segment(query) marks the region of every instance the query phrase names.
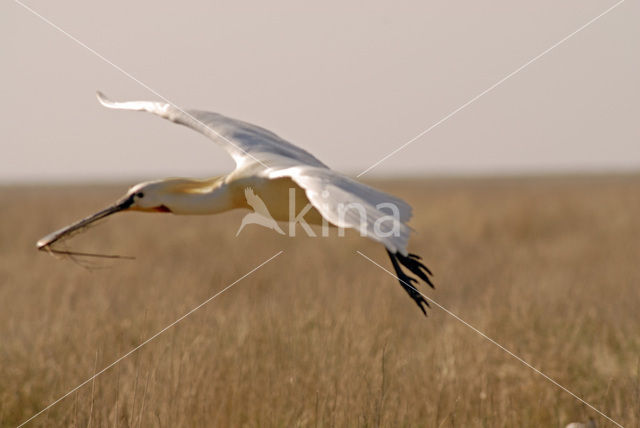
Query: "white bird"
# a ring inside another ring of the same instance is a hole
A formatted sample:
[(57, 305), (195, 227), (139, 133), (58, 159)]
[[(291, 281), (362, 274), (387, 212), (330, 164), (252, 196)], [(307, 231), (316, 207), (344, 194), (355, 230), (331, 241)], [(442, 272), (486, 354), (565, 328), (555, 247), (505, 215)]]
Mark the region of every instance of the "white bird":
[[(401, 269), (402, 265), (433, 288), (429, 269), (420, 262), (420, 257), (407, 251), (410, 229), (407, 223), (411, 216), (411, 207), (400, 199), (355, 181), (331, 169), (308, 152), (288, 142), (272, 132), (258, 126), (211, 112), (196, 110), (182, 110), (168, 103), (144, 101), (114, 102), (98, 91), (98, 100), (103, 106), (113, 109), (141, 111), (149, 112), (202, 133), (223, 147), (236, 162), (235, 170), (225, 176), (201, 180), (181, 178), (169, 178), (135, 184), (123, 197), (110, 207), (44, 237), (36, 243), (39, 249), (58, 253), (52, 246), (56, 241), (86, 227), (90, 224), (120, 211), (160, 212), (178, 214), (214, 214), (237, 208), (249, 208), (243, 191), (250, 186), (269, 205), (272, 217), (278, 221), (290, 221), (289, 205), (290, 189), (295, 189), (296, 207), (309, 204), (313, 207), (303, 217), (308, 224), (321, 224), (325, 221), (337, 227), (359, 229), (363, 235), (384, 245), (401, 285), (425, 315), (429, 304), (413, 285), (419, 282)], [(391, 208), (395, 215), (391, 216), (382, 207)], [(79, 253), (65, 252), (69, 254), (83, 255)]]

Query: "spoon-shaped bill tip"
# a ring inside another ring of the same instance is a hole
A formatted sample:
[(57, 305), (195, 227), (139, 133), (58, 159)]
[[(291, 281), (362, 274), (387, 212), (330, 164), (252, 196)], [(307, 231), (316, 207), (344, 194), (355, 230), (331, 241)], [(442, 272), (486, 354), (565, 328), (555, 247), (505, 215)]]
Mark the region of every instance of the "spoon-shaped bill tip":
[(133, 196), (124, 199), (111, 206), (72, 224), (49, 234), (37, 241), (36, 245), (39, 250), (51, 250), (50, 246), (62, 238), (87, 227), (93, 223), (115, 213), (125, 210), (131, 206), (133, 202)]

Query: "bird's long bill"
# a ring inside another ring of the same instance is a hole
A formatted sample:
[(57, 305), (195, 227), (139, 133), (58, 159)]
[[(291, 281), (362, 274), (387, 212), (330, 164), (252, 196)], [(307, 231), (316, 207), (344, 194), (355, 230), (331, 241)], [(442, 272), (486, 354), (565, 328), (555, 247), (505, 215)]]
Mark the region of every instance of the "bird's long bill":
[(37, 248), (40, 250), (45, 250), (57, 253), (61, 253), (73, 255), (78, 255), (102, 257), (116, 257), (120, 258), (120, 256), (109, 256), (96, 254), (82, 253), (77, 253), (65, 251), (59, 251), (51, 249), (51, 245), (68, 235), (87, 227), (93, 223), (115, 213), (122, 211), (130, 207), (133, 203), (133, 196), (129, 196), (117, 202), (113, 205), (94, 214), (61, 229), (51, 233), (40, 239), (37, 243)]

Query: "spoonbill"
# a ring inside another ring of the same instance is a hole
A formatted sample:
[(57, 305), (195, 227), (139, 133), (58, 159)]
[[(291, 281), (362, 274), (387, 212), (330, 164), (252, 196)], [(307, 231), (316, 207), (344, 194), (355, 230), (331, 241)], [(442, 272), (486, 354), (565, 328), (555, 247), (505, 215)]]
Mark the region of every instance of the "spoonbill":
[[(114, 102), (98, 91), (97, 96), (100, 103), (110, 109), (145, 111), (185, 126), (205, 135), (223, 147), (236, 162), (236, 168), (225, 176), (206, 179), (168, 178), (136, 184), (120, 199), (109, 207), (44, 237), (37, 242), (37, 249), (76, 255), (92, 255), (84, 253), (63, 252), (55, 249), (53, 244), (99, 220), (118, 212), (129, 211), (182, 214), (214, 214), (238, 208), (248, 208), (257, 205), (250, 199), (257, 194), (269, 207), (268, 214), (277, 221), (290, 221), (291, 188), (295, 193), (295, 203), (304, 206), (310, 205), (303, 219), (310, 224), (329, 224), (342, 228), (359, 229), (362, 235), (384, 245), (400, 284), (425, 315), (428, 302), (415, 287), (419, 281), (403, 271), (402, 266), (433, 288), (430, 271), (421, 261), (421, 257), (406, 251), (411, 230), (407, 223), (411, 216), (411, 206), (402, 200), (351, 179), (331, 169), (311, 154), (264, 128), (212, 112), (196, 110), (183, 110), (168, 103), (147, 101)], [(385, 207), (393, 207), (391, 217)], [(358, 208), (353, 210), (345, 210), (344, 206)]]

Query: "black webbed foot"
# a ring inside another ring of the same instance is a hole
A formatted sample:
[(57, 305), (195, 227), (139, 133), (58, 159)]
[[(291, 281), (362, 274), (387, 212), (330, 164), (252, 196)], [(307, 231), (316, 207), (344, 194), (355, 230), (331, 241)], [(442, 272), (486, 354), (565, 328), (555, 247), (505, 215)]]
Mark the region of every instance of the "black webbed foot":
[(404, 273), (399, 265), (401, 264), (406, 267), (421, 279), (434, 288), (433, 284), (428, 276), (432, 273), (426, 266), (419, 261), (420, 257), (414, 254), (410, 254), (407, 256), (403, 256), (399, 253), (391, 253), (388, 249), (387, 251), (393, 266), (400, 283), (403, 288), (416, 303), (425, 316), (427, 315), (425, 307), (430, 307), (428, 301), (421, 295), (417, 289), (418, 280)]

